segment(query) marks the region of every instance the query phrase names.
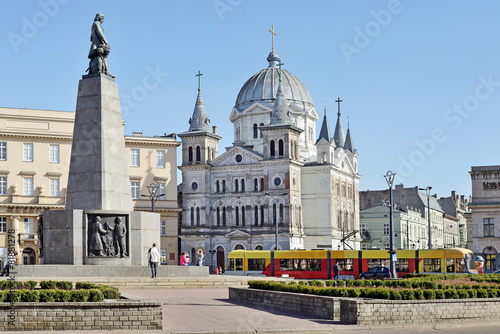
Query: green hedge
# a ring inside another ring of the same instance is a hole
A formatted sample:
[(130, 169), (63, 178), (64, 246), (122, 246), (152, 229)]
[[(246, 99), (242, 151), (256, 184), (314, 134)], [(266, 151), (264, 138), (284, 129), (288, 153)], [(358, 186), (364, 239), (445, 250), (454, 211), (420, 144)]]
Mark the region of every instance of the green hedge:
[[(404, 284), (410, 287), (400, 291), (397, 291), (391, 288), (397, 286), (396, 282), (405, 282), (403, 281), (394, 281), (364, 280), (364, 286), (360, 283), (351, 283), (359, 288), (347, 287), (341, 286), (342, 282), (325, 281), (325, 286), (316, 286), (317, 283), (307, 285), (304, 281), (290, 283), (258, 280), (248, 281), (250, 288), (257, 289), (309, 294), (336, 297), (372, 298), (377, 299), (402, 300), (423, 300), (446, 299), (487, 298), (495, 298), (500, 296), (500, 287), (490, 287), (487, 289), (483, 286), (478, 285), (478, 288), (464, 286), (454, 290), (453, 285), (445, 285), (446, 289), (441, 289), (432, 281), (414, 281)], [(383, 286), (377, 286), (378, 282), (384, 282)], [(390, 281), (391, 284), (384, 284)], [(351, 281), (354, 282), (363, 282), (361, 281)]]
[(16, 289), (18, 290), (23, 289), (32, 290), (36, 287), (37, 283), (36, 281), (17, 281), (3, 280), (5, 281), (0, 281), (0, 290), (7, 290)]

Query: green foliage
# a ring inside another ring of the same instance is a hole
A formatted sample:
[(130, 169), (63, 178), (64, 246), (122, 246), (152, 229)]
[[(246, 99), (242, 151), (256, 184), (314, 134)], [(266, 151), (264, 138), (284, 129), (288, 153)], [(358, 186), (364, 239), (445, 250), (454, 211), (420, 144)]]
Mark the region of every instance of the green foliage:
[(93, 289), (97, 288), (98, 285), (94, 283), (88, 282), (78, 282), (75, 284), (75, 288), (78, 289)]
[(445, 294), (445, 290), (435, 290), (436, 299), (444, 299), (446, 298)]
[(39, 292), (36, 290), (31, 290), (23, 289), (25, 290), (20, 290), (18, 291), (19, 295), (19, 298), (21, 302), (38, 302), (39, 300)]
[(56, 283), (58, 282), (51, 280), (47, 281), (41, 281), (40, 284), (41, 289), (45, 290), (48, 289), (55, 289), (56, 287)]
[(328, 287), (332, 287), (336, 286), (336, 281), (334, 280), (329, 280), (325, 281), (325, 286)]
[(54, 296), (55, 301), (58, 302), (67, 302), (71, 301), (71, 291), (67, 290), (53, 290), (55, 291)]
[(476, 284), (472, 285), (472, 288), (475, 289), (480, 289), (481, 287), (481, 285), (479, 284)]
[(71, 295), (71, 297), (70, 301), (73, 302), (86, 302), (88, 299), (90, 294), (89, 290), (79, 289), (81, 290), (74, 290), (70, 291)]
[(295, 285), (298, 283), (295, 281), (291, 281), (287, 284), (291, 285)]
[(89, 292), (88, 302), (101, 302), (104, 300), (104, 296), (100, 289), (91, 289), (87, 291)]
[(406, 290), (401, 290), (400, 292), (402, 300), (414, 300), (415, 298), (414, 291), (416, 291), (412, 289), (408, 289)]
[(489, 292), (489, 298), (497, 298), (499, 294), (499, 290), (497, 289), (490, 289)]
[(120, 293), (118, 288), (114, 287), (107, 286), (103, 285), (99, 285), (99, 287), (98, 287), (101, 293), (103, 294), (105, 300), (106, 299), (120, 299), (121, 297), (121, 293)]
[(468, 289), (466, 290), (472, 289), (471, 285), (465, 284), (463, 285), (463, 289)]
[(53, 289), (51, 290), (40, 290), (39, 293), (39, 302), (52, 302), (56, 301), (55, 297), (55, 293), (58, 291)]
[(316, 280), (311, 280), (308, 282), (309, 286), (323, 287), (324, 285), (322, 281)]
[(457, 294), (459, 299), (465, 299), (469, 298), (469, 295), (468, 290), (462, 289), (457, 289), (456, 292)]
[(56, 283), (56, 287), (63, 290), (71, 290), (73, 285), (74, 284), (70, 281), (57, 281)]
[(2, 302), (6, 301), (7, 297), (8, 291), (6, 291), (0, 290), (0, 302)]
[(484, 289), (478, 289), (473, 291), (477, 291), (477, 298), (488, 298), (489, 295), (488, 290)]
[(478, 296), (478, 291), (480, 290), (476, 289), (466, 289), (467, 293), (468, 291), (469, 297), (470, 298), (477, 298)]
[(301, 285), (306, 285), (306, 282), (304, 281), (299, 281), (298, 284)]
[(423, 295), (424, 299), (429, 300), (437, 299), (435, 290), (423, 290)]
[(445, 295), (446, 299), (458, 299), (459, 297), (456, 290), (452, 289), (449, 289), (445, 290)]
[(442, 290), (445, 289), (445, 285), (443, 283), (439, 283), (437, 286), (437, 288)]
[(12, 290), (8, 291), (5, 292), (7, 292), (7, 296), (5, 299), (6, 302), (19, 302), (21, 301), (20, 297), (20, 290)]
[(424, 290), (419, 289), (415, 289), (414, 292), (414, 298), (417, 300), (421, 300), (425, 299), (424, 294)]

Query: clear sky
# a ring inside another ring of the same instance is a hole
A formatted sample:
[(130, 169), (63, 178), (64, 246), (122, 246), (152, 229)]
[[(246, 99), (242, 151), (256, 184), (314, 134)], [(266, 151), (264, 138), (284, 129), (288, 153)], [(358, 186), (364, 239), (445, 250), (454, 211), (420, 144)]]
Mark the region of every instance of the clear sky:
[(147, 136), (187, 132), (197, 93), (197, 71), (202, 71), (202, 92), (207, 112), (222, 138), (219, 153), (233, 142), (233, 129), (229, 116), (239, 91), (247, 79), (268, 65), (266, 58), (271, 49), (271, 24), (276, 32), (275, 47), (286, 69), (296, 75), (308, 88), (318, 112), (322, 117), (325, 101), (331, 130), (335, 127), (338, 96), (342, 99), (342, 118), (346, 130), (348, 117), (355, 147), (359, 150), (360, 190), (387, 188), (383, 175), (390, 169), (397, 174), (395, 182), (408, 186), (432, 186), (439, 197), (449, 196), (451, 189), (466, 195), (471, 194), (470, 167), (480, 165), (499, 165), (500, 121), (500, 1), (422, 0), (342, 1), (338, 0), (296, 1), (231, 0), (151, 1), (3, 0), (0, 4), (0, 47), (2, 51), (2, 73), (0, 81), (0, 106), (9, 107), (75, 111), (78, 82), (88, 66), (90, 28), (96, 13), (101, 12), (106, 16), (103, 26), (112, 50), (107, 63), (119, 86), (126, 134), (141, 130)]

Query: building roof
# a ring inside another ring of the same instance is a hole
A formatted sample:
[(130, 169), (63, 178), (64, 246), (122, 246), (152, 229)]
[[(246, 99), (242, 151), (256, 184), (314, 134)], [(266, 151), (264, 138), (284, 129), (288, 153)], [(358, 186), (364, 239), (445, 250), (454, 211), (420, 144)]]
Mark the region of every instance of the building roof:
[[(234, 106), (240, 110), (244, 110), (255, 102), (258, 102), (269, 107), (273, 107), (279, 84), (279, 65), (280, 59), (276, 52), (271, 52), (267, 59), (269, 63), (268, 68), (261, 70), (248, 79), (241, 89), (238, 95)], [(305, 107), (313, 107), (314, 105), (311, 97), (305, 85), (293, 74), (286, 70), (282, 69), (282, 82), (284, 94), (289, 103), (298, 104)]]
[(193, 113), (193, 116), (189, 120), (190, 128), (189, 126), (189, 131), (206, 131), (210, 132), (210, 120), (207, 115), (205, 109), (200, 89), (198, 89), (198, 93)]
[(338, 116), (336, 125), (333, 139), (337, 147), (342, 147), (343, 149), (345, 142), (345, 137), (342, 123), (341, 119), (341, 115), (340, 110), (337, 114)]
[(325, 113), (322, 124), (321, 128), (316, 144), (322, 139), (324, 139), (331, 144), (332, 140), (326, 114), (326, 107), (325, 109)]

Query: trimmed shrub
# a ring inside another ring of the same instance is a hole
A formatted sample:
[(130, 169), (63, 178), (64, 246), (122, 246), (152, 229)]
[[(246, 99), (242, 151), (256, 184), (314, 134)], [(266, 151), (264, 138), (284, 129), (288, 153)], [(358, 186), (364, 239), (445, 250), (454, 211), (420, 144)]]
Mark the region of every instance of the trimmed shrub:
[(41, 289), (46, 290), (51, 289), (55, 289), (56, 287), (56, 281), (48, 280), (50, 281), (41, 281), (40, 284)]
[(401, 300), (402, 298), (401, 294), (398, 291), (394, 290), (390, 289), (392, 290), (389, 290), (390, 294), (390, 299), (393, 300)]
[(445, 295), (446, 299), (458, 299), (459, 297), (456, 290), (448, 289), (446, 290), (445, 291)]
[(20, 290), (18, 291), (20, 300), (22, 302), (38, 302), (39, 300), (39, 292), (35, 290), (31, 290), (25, 289), (24, 290)]
[(436, 299), (444, 299), (446, 298), (445, 293), (445, 291), (443, 290), (435, 290)]
[(488, 290), (484, 289), (478, 289), (474, 291), (477, 291), (477, 298), (488, 298), (489, 295)]
[[(76, 289), (93, 289), (97, 288), (98, 285), (94, 283), (88, 282), (77, 282), (75, 286)], [(261, 282), (267, 282), (265, 281), (258, 281)]]
[(467, 289), (466, 291), (468, 292), (469, 296), (469, 298), (477, 298), (478, 296), (478, 290), (476, 289)]
[(325, 281), (325, 286), (329, 287), (333, 287), (337, 285), (336, 284), (335, 280), (329, 280)]
[(11, 291), (7, 291), (7, 296), (5, 299), (6, 302), (20, 302), (20, 291), (18, 290), (9, 290)]
[(92, 289), (88, 290), (89, 293), (88, 302), (101, 302), (104, 300), (104, 296), (102, 292), (98, 289)]
[(445, 285), (443, 283), (439, 283), (437, 286), (438, 289), (443, 289), (441, 290), (445, 289)]
[(472, 288), (475, 289), (480, 289), (481, 287), (481, 285), (479, 284), (476, 284), (472, 285)]
[(71, 301), (71, 292), (67, 290), (54, 290), (54, 298), (56, 302), (67, 302)]
[(56, 290), (52, 289), (54, 290), (40, 290), (39, 293), (39, 302), (54, 302), (56, 301), (55, 296)]
[(456, 292), (457, 294), (459, 299), (465, 299), (469, 298), (469, 294), (467, 290), (463, 289), (457, 289)]
[(436, 293), (435, 290), (423, 290), (423, 293), (424, 299), (429, 300), (437, 299)]
[(306, 282), (304, 281), (299, 281), (298, 284), (301, 285), (306, 285)]
[(73, 286), (73, 283), (69, 281), (57, 281), (56, 283), (56, 287), (63, 290), (71, 290)]
[(416, 290), (409, 289), (407, 290), (401, 290), (400, 293), (402, 300), (414, 300), (415, 298), (414, 291)]
[(324, 286), (322, 281), (315, 280), (311, 280), (308, 282), (309, 286), (323, 287)]
[(297, 282), (295, 281), (292, 281), (288, 282), (288, 285), (297, 285)]
[(0, 302), (2, 302), (6, 301), (8, 292), (6, 291), (0, 290)]
[(420, 289), (415, 289), (414, 291), (414, 295), (415, 299), (420, 300), (426, 299), (424, 297), (424, 295), (423, 291), (425, 291)]
[(436, 283), (433, 281), (423, 281), (421, 287), (425, 289), (432, 289), (432, 290), (436, 289)]
[(81, 289), (79, 290), (71, 290), (71, 297), (70, 301), (73, 302), (85, 302), (88, 300), (89, 296), (90, 295), (89, 290)]
[(498, 296), (498, 289), (490, 289), (489, 292), (489, 298), (497, 298)]

